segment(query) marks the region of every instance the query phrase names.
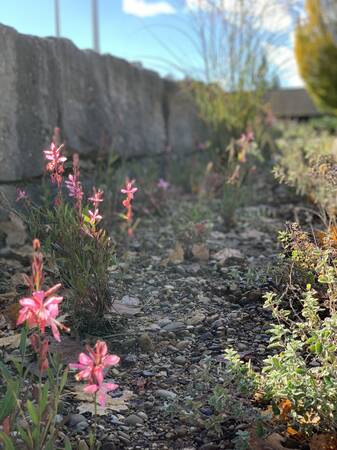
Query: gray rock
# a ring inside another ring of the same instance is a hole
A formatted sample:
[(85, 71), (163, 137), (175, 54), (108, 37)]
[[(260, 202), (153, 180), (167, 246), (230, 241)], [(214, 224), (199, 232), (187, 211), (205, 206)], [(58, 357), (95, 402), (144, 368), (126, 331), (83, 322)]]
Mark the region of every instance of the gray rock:
[(136, 355), (132, 354), (128, 354), (121, 358), (121, 362), (122, 366), (123, 367), (127, 368), (135, 366), (137, 362), (137, 358)]
[(190, 344), (190, 341), (184, 340), (181, 341), (176, 344), (177, 349), (179, 350), (183, 350), (187, 348)]
[(64, 418), (61, 414), (57, 414), (55, 417), (55, 423), (57, 424), (61, 424), (64, 419)]
[(78, 423), (85, 422), (88, 420), (81, 414), (70, 414), (66, 422), (70, 427), (75, 427)]
[(158, 325), (162, 328), (171, 323), (172, 323), (172, 320), (168, 318), (165, 318), (161, 319), (158, 323)]
[(130, 416), (126, 417), (125, 422), (129, 425), (134, 426), (139, 425), (143, 425), (144, 421), (141, 417), (135, 414), (131, 414)]
[(138, 307), (140, 303), (140, 302), (139, 298), (135, 297), (132, 297), (128, 295), (126, 295), (121, 299), (120, 303), (127, 306), (134, 307)]
[(157, 396), (163, 399), (168, 400), (174, 400), (177, 398), (177, 394), (176, 394), (173, 392), (168, 390), (164, 390), (160, 389), (155, 392), (156, 396)]
[(138, 411), (140, 412), (137, 412), (137, 416), (141, 417), (144, 421), (148, 420), (148, 418), (147, 414), (142, 411)]
[(118, 436), (122, 442), (127, 443), (125, 444), (129, 444), (131, 441), (130, 442), (130, 437), (125, 433), (121, 431), (118, 431)]
[(185, 329), (186, 328), (184, 323), (180, 322), (176, 321), (178, 322), (173, 322), (169, 323), (163, 327), (163, 330), (167, 332), (179, 332)]
[(142, 351), (146, 352), (150, 352), (153, 351), (154, 347), (153, 341), (152, 340), (149, 335), (150, 334), (145, 333), (141, 335), (138, 340), (139, 345)]
[(185, 365), (187, 361), (185, 357), (180, 355), (176, 357), (174, 361), (177, 365)]
[(196, 313), (196, 314), (189, 318), (186, 323), (188, 324), (186, 325), (191, 325), (195, 326), (202, 323), (205, 319), (205, 315), (202, 313)]

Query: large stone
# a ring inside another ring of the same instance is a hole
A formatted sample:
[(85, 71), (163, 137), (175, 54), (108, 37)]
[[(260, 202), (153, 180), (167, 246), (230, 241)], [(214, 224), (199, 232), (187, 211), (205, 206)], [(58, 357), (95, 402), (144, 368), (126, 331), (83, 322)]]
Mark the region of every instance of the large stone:
[(94, 156), (113, 151), (127, 157), (159, 154), (163, 153), (170, 147), (177, 152), (191, 151), (203, 128), (192, 100), (178, 84), (161, 78), (157, 73), (137, 67), (128, 62), (110, 55), (101, 55), (89, 50), (81, 51), (68, 39), (42, 38), (20, 34), (11, 28), (0, 25), (0, 90), (1, 94), (0, 113), (0, 183), (28, 179), (41, 175), (43, 167), (42, 150), (48, 145), (55, 126), (60, 127), (68, 152), (76, 151), (83, 155)]

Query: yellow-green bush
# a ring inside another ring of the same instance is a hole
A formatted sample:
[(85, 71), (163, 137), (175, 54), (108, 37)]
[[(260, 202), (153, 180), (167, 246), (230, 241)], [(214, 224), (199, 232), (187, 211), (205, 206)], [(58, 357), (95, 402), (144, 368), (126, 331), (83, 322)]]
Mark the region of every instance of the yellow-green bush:
[(295, 37), (295, 53), (300, 73), (305, 82), (309, 92), (318, 106), (330, 112), (337, 113), (337, 46), (326, 22), (323, 16), (323, 5), (322, 0), (306, 0), (306, 8), (307, 16), (305, 20), (297, 26)]

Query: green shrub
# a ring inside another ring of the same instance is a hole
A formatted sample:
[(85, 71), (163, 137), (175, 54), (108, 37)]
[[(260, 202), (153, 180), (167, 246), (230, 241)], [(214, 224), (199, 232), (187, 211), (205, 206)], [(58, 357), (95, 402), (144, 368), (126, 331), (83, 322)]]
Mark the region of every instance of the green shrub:
[(276, 156), (276, 163), (273, 171), (276, 178), (281, 182), (289, 185), (295, 188), (297, 193), (305, 196), (318, 207), (321, 215), (324, 218), (330, 219), (335, 216), (337, 206), (335, 180), (335, 176), (337, 157), (332, 151), (333, 145), (333, 137), (325, 131), (318, 133), (312, 126), (288, 123), (280, 126), (283, 135), (277, 140), (278, 152)]

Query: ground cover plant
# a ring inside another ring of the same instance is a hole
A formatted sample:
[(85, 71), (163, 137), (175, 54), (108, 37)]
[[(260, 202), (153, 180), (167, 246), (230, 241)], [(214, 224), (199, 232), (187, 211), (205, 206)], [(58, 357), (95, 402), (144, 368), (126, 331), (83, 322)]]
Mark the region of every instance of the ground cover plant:
[[(20, 300), (20, 308), (17, 321), (18, 326), (23, 325), (20, 338), (19, 355), (12, 359), (13, 368), (9, 369), (1, 361), (0, 368), (6, 388), (4, 396), (0, 401), (1, 409), (0, 419), (3, 429), (0, 433), (0, 439), (6, 450), (23, 448), (32, 450), (61, 448), (72, 449), (69, 439), (65, 437), (64, 442), (58, 442), (57, 427), (56, 419), (62, 394), (68, 378), (68, 370), (50, 350), (50, 339), (46, 332), (47, 328), (51, 329), (53, 337), (56, 341), (61, 342), (60, 330), (70, 331), (58, 318), (63, 297), (55, 294), (61, 289), (61, 283), (45, 290), (45, 276), (43, 268), (43, 256), (40, 250), (40, 242), (36, 238), (33, 242), (33, 257), (31, 277), (24, 278), (31, 294)], [(120, 358), (115, 355), (109, 355), (106, 343), (98, 340), (94, 349), (87, 347), (88, 355), (80, 352), (79, 363), (71, 363), (68, 368), (80, 370), (76, 377), (77, 381), (86, 380), (87, 384), (84, 388), (84, 392), (94, 395), (95, 412), (97, 417), (97, 403), (104, 405), (106, 393), (117, 388), (117, 384), (104, 382), (103, 369), (118, 364)], [(30, 346), (37, 359), (38, 378), (34, 373), (26, 355), (28, 346)], [(88, 440), (91, 449), (99, 448), (99, 444), (96, 440), (96, 425)]]
[(329, 217), (334, 218), (336, 207), (336, 198), (334, 185), (336, 157), (333, 147), (334, 137), (328, 131), (315, 129), (315, 124), (289, 124), (281, 125), (281, 135), (277, 141), (279, 149), (275, 166), (273, 171), (278, 180), (294, 187), (297, 193), (307, 196), (310, 201), (315, 204), (318, 212), (324, 221), (329, 221)]
[[(331, 440), (335, 432), (335, 270), (335, 231), (332, 213), (325, 213), (326, 221), (291, 225), (280, 235), (283, 257), (277, 257), (276, 231), (286, 219), (293, 217), (293, 205), (280, 204), (277, 190), (264, 192), (263, 203), (246, 206), (234, 201), (235, 219), (229, 229), (222, 205), (233, 200), (229, 191), (224, 197), (222, 188), (241, 181), (251, 191), (258, 183), (266, 191), (270, 175), (261, 181), (262, 165), (254, 172), (256, 142), (246, 133), (239, 139), (233, 140), (231, 164), (226, 177), (221, 173), (221, 188), (213, 189), (213, 179), (208, 178), (214, 169), (214, 161), (205, 161), (206, 149), (202, 149), (199, 177), (195, 176), (197, 188), (184, 190), (173, 183), (173, 173), (161, 179), (155, 173), (147, 185), (145, 178), (139, 179), (135, 167), (119, 190), (120, 205), (114, 216), (113, 225), (120, 261), (112, 254), (104, 280), (116, 302), (102, 314), (118, 326), (102, 336), (102, 329), (93, 328), (86, 318), (85, 303), (80, 303), (76, 320), (71, 316), (72, 288), (65, 276), (68, 264), (65, 244), (64, 230), (71, 230), (72, 220), (77, 243), (83, 242), (81, 253), (85, 257), (105, 224), (101, 191), (85, 185), (77, 156), (69, 167), (62, 148), (52, 161), (60, 162), (51, 166), (55, 189), (46, 196), (46, 205), (52, 212), (31, 224), (41, 240), (41, 248), (34, 251), (35, 261), (33, 272), (40, 266), (43, 252), (44, 276), (41, 287), (45, 291), (61, 281), (64, 287), (47, 297), (64, 297), (57, 310), (53, 305), (43, 334), (35, 320), (22, 327), (27, 336), (23, 375), (35, 389), (27, 389), (27, 382), (19, 383), (17, 397), (25, 418), (23, 433), (27, 432), (30, 448), (42, 448), (54, 436), (55, 448), (97, 448), (97, 444), (146, 448), (154, 444), (166, 448), (211, 445), (215, 448), (260, 449), (267, 444), (273, 449), (293, 448), (304, 449), (316, 439), (321, 448), (323, 436)], [(76, 322), (82, 313), (80, 334), (90, 346), (83, 350), (80, 342), (67, 361), (60, 362), (52, 337), (47, 331), (58, 318), (71, 331), (60, 333), (62, 355), (76, 334)], [(20, 445), (22, 423), (16, 402), (2, 419), (2, 441), (11, 439), (15, 445)], [(19, 366), (8, 358), (9, 351), (4, 351), (4, 370), (8, 371), (0, 387), (7, 405), (14, 396), (7, 390), (8, 378), (22, 380), (17, 374)], [(112, 407), (123, 395), (115, 382), (134, 392), (125, 412)], [(23, 189), (18, 191), (18, 203), (33, 210), (38, 207)], [(34, 431), (33, 412), (42, 417), (43, 431)], [(103, 340), (121, 356), (121, 365), (116, 368), (117, 356), (110, 357)], [(33, 298), (35, 287), (26, 279), (30, 287), (20, 287), (26, 298)], [(67, 378), (61, 392), (55, 388), (55, 380), (62, 378), (66, 367)], [(63, 228), (55, 249), (53, 234), (52, 226)], [(326, 189), (334, 189), (328, 184), (333, 169), (332, 165), (325, 170)], [(73, 385), (75, 379), (86, 382), (84, 392)], [(82, 296), (93, 304), (96, 298), (90, 291)], [(143, 194), (141, 207), (132, 203), (139, 193)], [(65, 218), (62, 227), (54, 223), (58, 214)], [(40, 398), (48, 399), (46, 408), (40, 410)], [(75, 416), (80, 416), (80, 425), (70, 425)], [(277, 163), (281, 165), (284, 151), (281, 147)], [(309, 157), (307, 171), (316, 170)], [(98, 366), (108, 372), (103, 380)], [(264, 307), (261, 298), (269, 290)], [(29, 311), (20, 312), (21, 322)], [(302, 206), (313, 211), (315, 204)], [(59, 190), (57, 179), (63, 175)], [(68, 370), (77, 371), (76, 379)], [(289, 146), (296, 140), (287, 138)], [(281, 139), (279, 128), (274, 134)], [(301, 126), (296, 131), (305, 135)]]
[(64, 285), (69, 288), (71, 293), (67, 301), (67, 309), (74, 322), (74, 328), (81, 328), (83, 322), (95, 322), (108, 311), (111, 303), (107, 285), (108, 268), (114, 260), (114, 246), (112, 241), (100, 224), (103, 218), (100, 210), (104, 192), (93, 186), (91, 195), (85, 196), (80, 177), (80, 163), (78, 154), (73, 155), (72, 170), (65, 179), (64, 175), (66, 158), (62, 153), (65, 147), (59, 144), (55, 135), (49, 149), (44, 151), (44, 155), (47, 162), (45, 171), (50, 175), (51, 187), (56, 187), (56, 195), (52, 189), (47, 189), (42, 206), (35, 204), (23, 192), (19, 190), (17, 200), (24, 204), (25, 219), (32, 235), (40, 238), (55, 271)]
[[(287, 230), (278, 234), (283, 251), (280, 263), (288, 274), (288, 279), (281, 287), (265, 294), (264, 307), (270, 311), (275, 322), (269, 329), (270, 336), (269, 347), (272, 354), (263, 361), (260, 370), (253, 370), (250, 364), (242, 361), (238, 352), (228, 348), (225, 353), (227, 368), (239, 385), (250, 386), (248, 392), (254, 405), (270, 405), (269, 413), (283, 426), (286, 435), (294, 440), (300, 448), (310, 441), (310, 448), (336, 448), (336, 402), (337, 398), (336, 357), (337, 344), (336, 339), (336, 252), (335, 233), (336, 229), (335, 188), (335, 159), (331, 151), (332, 141), (326, 133), (314, 134), (312, 128), (305, 126), (292, 126), (288, 131), (288, 140), (282, 135), (280, 156), (274, 172), (279, 179), (296, 187), (300, 193), (306, 194), (318, 209), (320, 230), (304, 231), (298, 223), (289, 224)], [(272, 430), (271, 417), (266, 415), (264, 419), (254, 418), (256, 428), (262, 436)], [(246, 448), (260, 448), (262, 442), (253, 430), (246, 437)], [(223, 394), (221, 390), (213, 393), (220, 402)], [(289, 133), (296, 137), (289, 139)]]

